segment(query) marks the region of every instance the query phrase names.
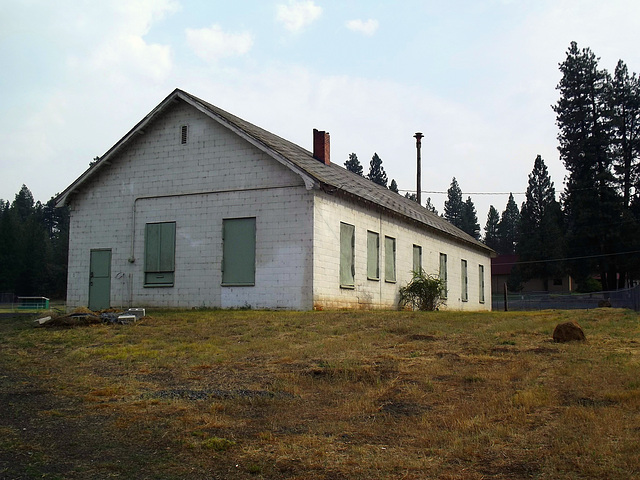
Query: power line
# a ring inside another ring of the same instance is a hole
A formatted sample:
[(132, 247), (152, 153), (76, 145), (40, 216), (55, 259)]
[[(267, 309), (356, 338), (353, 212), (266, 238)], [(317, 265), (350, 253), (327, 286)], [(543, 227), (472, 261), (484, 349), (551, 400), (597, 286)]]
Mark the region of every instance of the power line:
[(636, 250), (634, 251), (620, 252), (616, 253), (606, 254), (590, 255), (586, 256), (570, 257), (560, 258), (544, 260), (538, 260), (498, 263), (494, 266), (503, 265), (518, 265), (527, 264), (544, 263), (566, 261), (588, 259), (623, 255), (636, 254), (640, 253), (640, 250)]
[[(511, 194), (516, 195), (525, 195), (527, 192), (463, 192), (462, 195), (507, 195)], [(422, 190), (421, 193), (432, 194), (448, 194), (448, 191), (426, 191)], [(417, 193), (415, 190), (409, 190), (399, 189), (399, 192)]]

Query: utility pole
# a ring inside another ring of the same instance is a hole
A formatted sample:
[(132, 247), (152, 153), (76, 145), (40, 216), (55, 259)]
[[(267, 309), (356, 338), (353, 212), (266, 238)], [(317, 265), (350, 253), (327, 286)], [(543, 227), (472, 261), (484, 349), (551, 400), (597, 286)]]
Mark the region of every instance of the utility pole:
[(421, 139), (423, 138), (423, 134), (420, 132), (416, 132), (413, 138), (416, 138), (417, 160), (417, 201), (421, 206)]

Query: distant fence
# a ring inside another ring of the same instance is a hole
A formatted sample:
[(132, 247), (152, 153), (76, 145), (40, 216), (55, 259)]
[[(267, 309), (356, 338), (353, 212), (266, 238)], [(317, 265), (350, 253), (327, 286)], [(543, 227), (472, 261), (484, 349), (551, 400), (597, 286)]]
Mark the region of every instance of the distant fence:
[(16, 301), (16, 296), (12, 293), (1, 293), (0, 291), (0, 308), (11, 309), (13, 309)]
[[(640, 311), (640, 285), (632, 288), (613, 291), (599, 292), (584, 294), (554, 294), (545, 292), (533, 293), (523, 293), (519, 294), (509, 293), (507, 297), (508, 310), (513, 311), (554, 309), (590, 309), (602, 306), (610, 306), (616, 308), (626, 308)], [(504, 311), (504, 295), (495, 293), (492, 299), (492, 310), (497, 311)]]

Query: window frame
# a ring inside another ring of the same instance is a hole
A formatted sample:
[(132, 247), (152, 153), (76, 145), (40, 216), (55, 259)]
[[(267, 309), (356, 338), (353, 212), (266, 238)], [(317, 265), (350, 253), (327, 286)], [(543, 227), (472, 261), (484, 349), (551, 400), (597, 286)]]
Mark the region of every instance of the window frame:
[[(412, 248), (413, 256), (412, 272), (422, 273), (423, 270), (422, 265), (422, 247), (421, 245), (413, 244), (413, 250)], [(416, 267), (416, 251), (418, 255), (418, 264), (416, 269)]]
[(485, 265), (479, 264), (479, 303), (484, 304), (485, 302), (485, 280), (484, 275), (485, 271), (484, 266)]
[(461, 302), (468, 302), (468, 263), (466, 259), (461, 259)]
[(143, 286), (146, 288), (163, 287), (173, 287), (175, 283), (176, 222), (172, 221), (169, 222), (150, 222), (145, 224), (145, 238), (144, 263), (143, 267), (144, 273), (144, 282)]
[[(367, 280), (378, 281), (380, 280), (380, 233), (368, 230), (367, 231)], [(372, 255), (375, 254), (375, 257)]]
[(396, 283), (397, 279), (396, 250), (397, 248), (397, 242), (395, 237), (385, 236), (385, 278), (385, 282), (390, 283)]
[[(226, 287), (250, 287), (255, 286), (256, 270), (257, 222), (256, 217), (239, 217), (235, 218), (224, 218), (222, 224), (222, 250), (221, 273), (221, 286)], [(244, 247), (248, 247), (240, 252), (235, 250)], [(245, 235), (238, 238), (237, 235)]]
[(448, 261), (447, 254), (440, 252), (439, 261), (439, 278), (443, 283), (443, 287), (441, 293), (441, 297), (446, 300), (448, 296), (448, 267), (447, 263)]
[(355, 289), (355, 225), (349, 224), (344, 222), (340, 222), (340, 246), (339, 269), (339, 276), (340, 288), (347, 289)]

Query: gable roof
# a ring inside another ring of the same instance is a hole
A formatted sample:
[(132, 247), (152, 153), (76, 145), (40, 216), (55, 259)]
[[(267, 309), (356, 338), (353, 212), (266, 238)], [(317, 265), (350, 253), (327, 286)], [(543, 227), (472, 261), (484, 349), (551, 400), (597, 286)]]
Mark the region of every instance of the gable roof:
[(134, 127), (118, 142), (56, 198), (56, 206), (62, 206), (68, 202), (70, 196), (80, 188), (102, 168), (110, 164), (112, 159), (138, 135), (144, 133), (144, 129), (175, 101), (182, 100), (240, 136), (301, 176), (308, 188), (316, 187), (332, 194), (345, 195), (392, 214), (417, 223), (426, 228), (473, 247), (494, 254), (493, 250), (443, 219), (415, 202), (350, 171), (339, 165), (332, 163), (328, 165), (314, 158), (311, 152), (299, 146), (223, 110), (180, 89), (176, 89)]

